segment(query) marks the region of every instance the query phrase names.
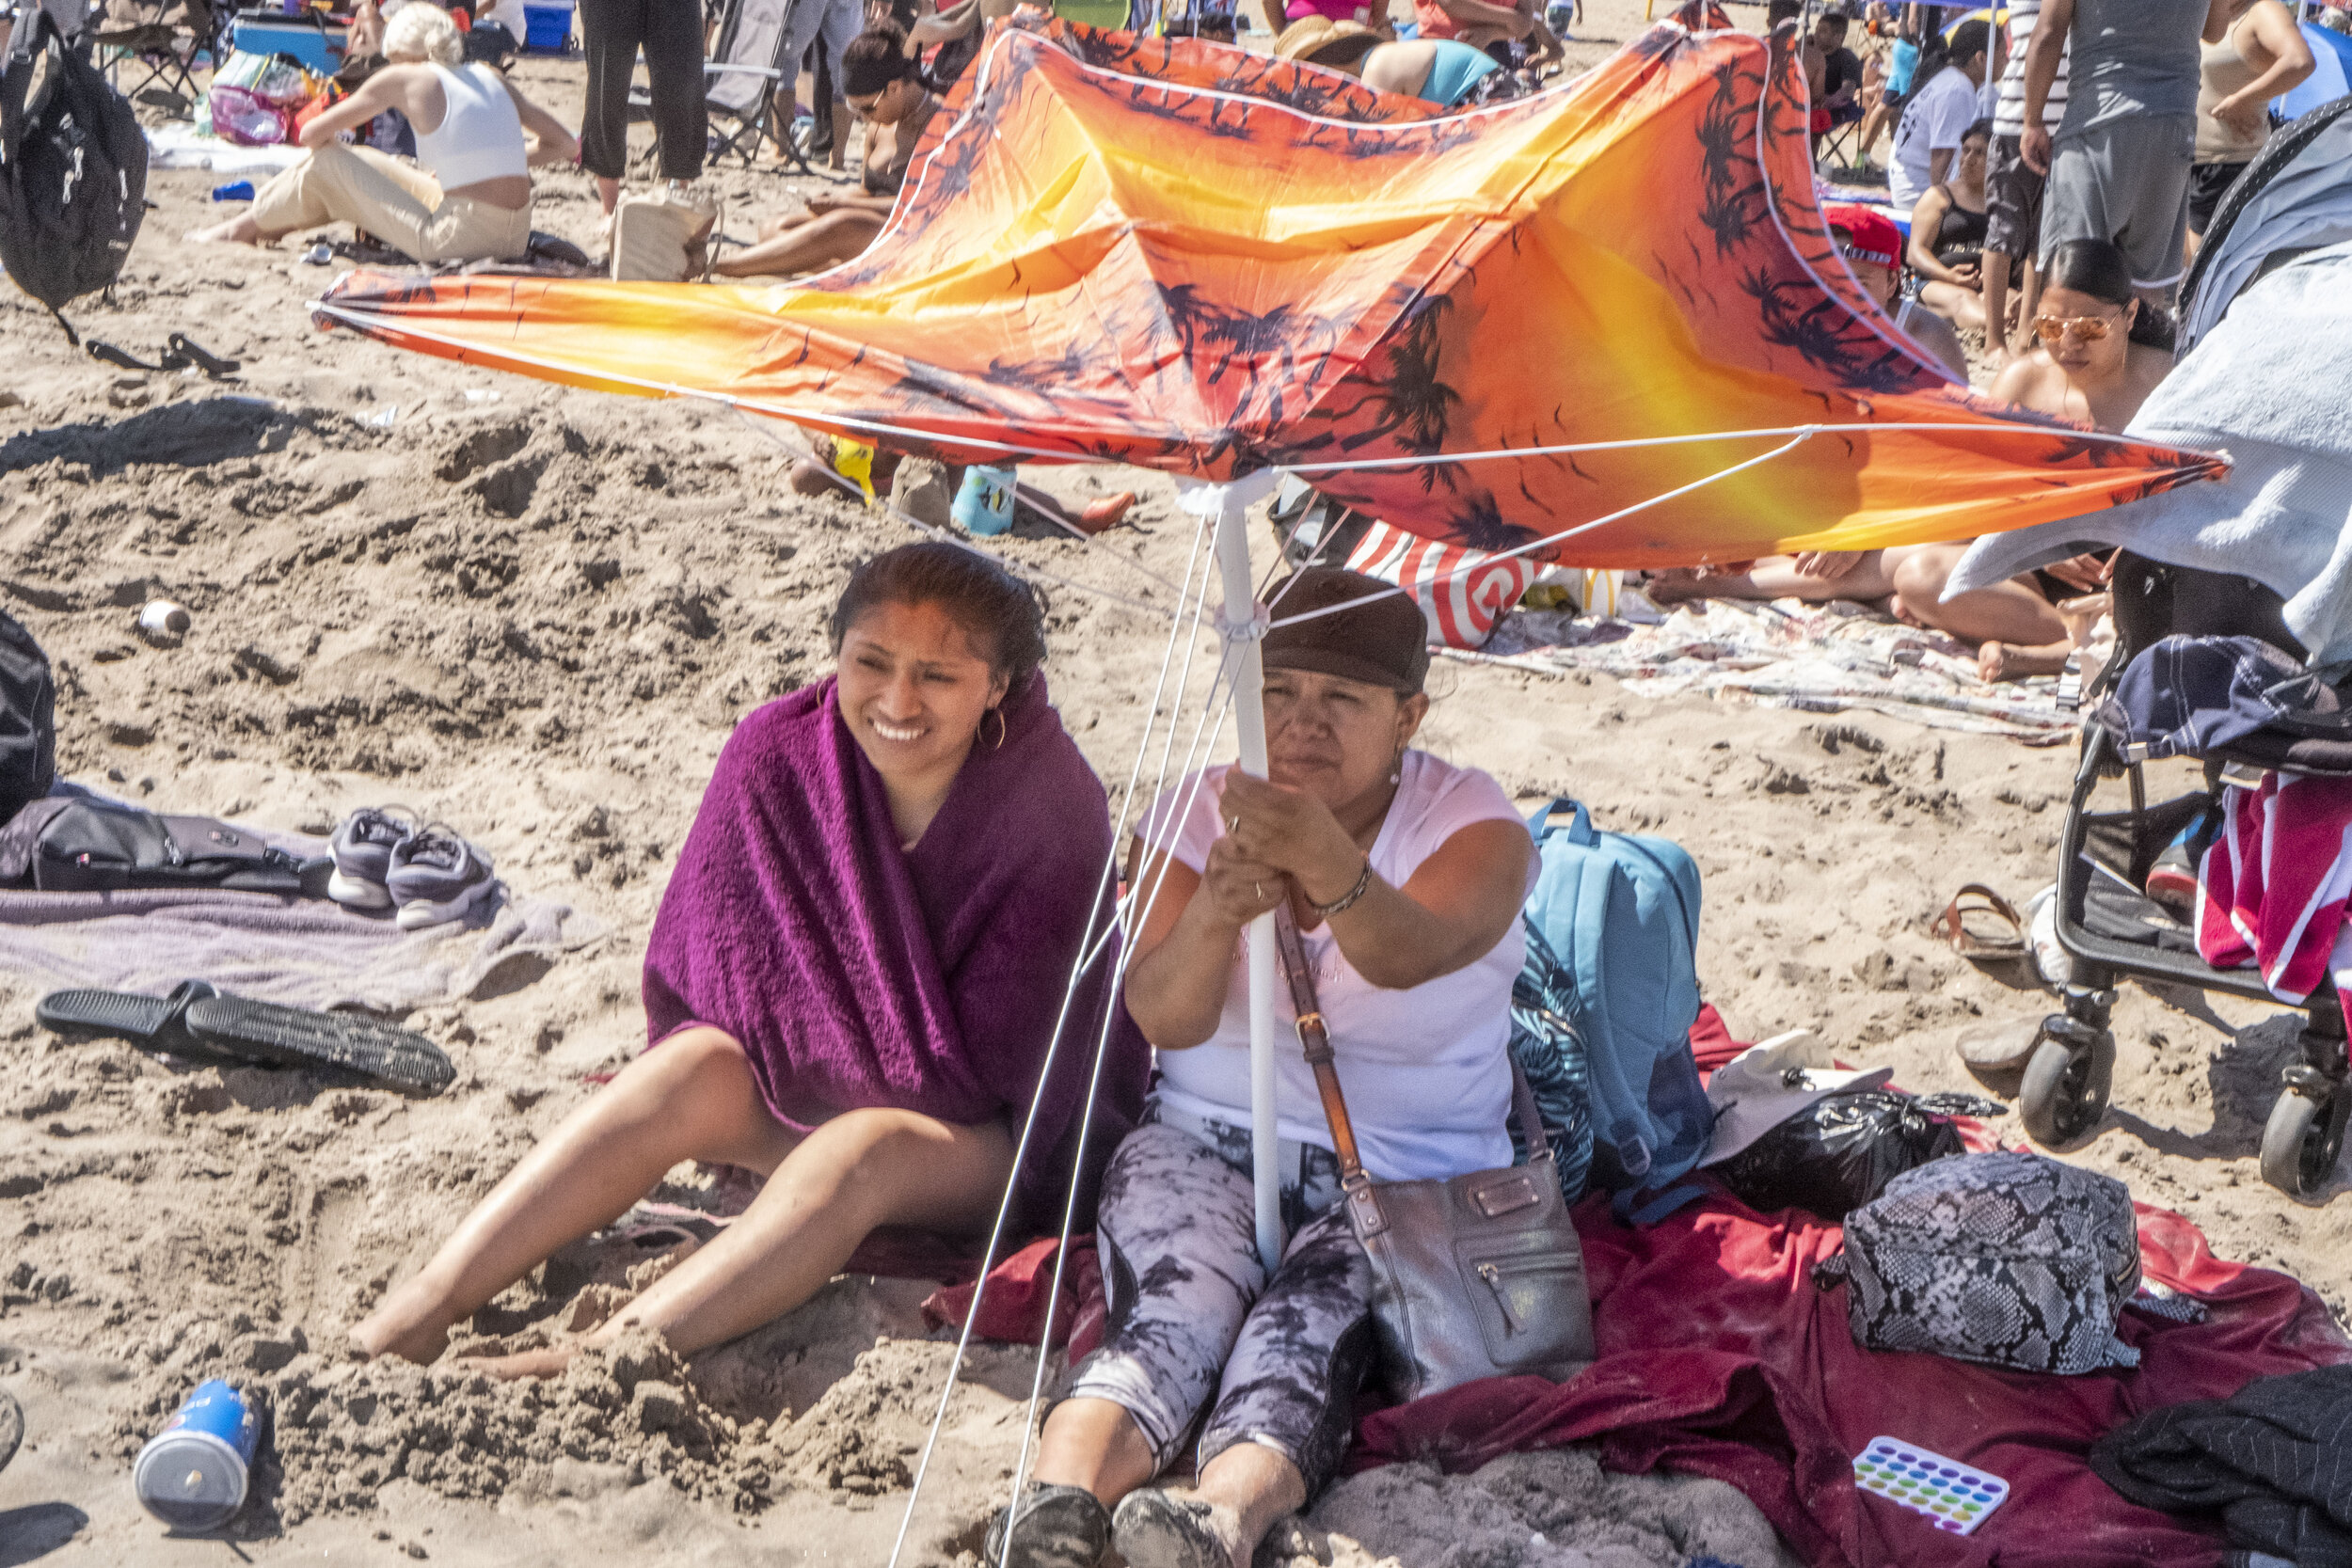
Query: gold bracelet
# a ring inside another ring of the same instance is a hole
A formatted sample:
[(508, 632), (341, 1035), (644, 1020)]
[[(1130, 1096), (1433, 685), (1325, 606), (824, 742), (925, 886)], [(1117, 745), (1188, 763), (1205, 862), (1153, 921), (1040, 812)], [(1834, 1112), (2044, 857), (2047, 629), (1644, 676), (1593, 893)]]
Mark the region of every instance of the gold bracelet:
[(1310, 898), (1310, 905), (1318, 917), (1327, 919), (1347, 910), (1357, 903), (1369, 889), (1373, 879), (1373, 869), (1368, 855), (1363, 870), (1351, 889), (1338, 900), (1327, 904), (1316, 902)]

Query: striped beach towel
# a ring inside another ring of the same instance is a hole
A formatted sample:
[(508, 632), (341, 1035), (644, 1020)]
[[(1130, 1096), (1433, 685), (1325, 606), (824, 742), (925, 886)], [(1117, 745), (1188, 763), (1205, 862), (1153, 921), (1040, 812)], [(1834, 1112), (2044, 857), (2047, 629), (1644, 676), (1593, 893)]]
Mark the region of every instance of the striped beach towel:
[(2342, 960), (2336, 957), (2344, 941), (2347, 904), (2352, 898), (2352, 779), (2313, 777), (2286, 778), (2266, 772), (2259, 790), (2227, 789), (2225, 828), (2202, 859), (2196, 915), (2197, 944), (2203, 959), (2217, 968), (2258, 967), (2268, 989), (2281, 1001), (2300, 1006)]

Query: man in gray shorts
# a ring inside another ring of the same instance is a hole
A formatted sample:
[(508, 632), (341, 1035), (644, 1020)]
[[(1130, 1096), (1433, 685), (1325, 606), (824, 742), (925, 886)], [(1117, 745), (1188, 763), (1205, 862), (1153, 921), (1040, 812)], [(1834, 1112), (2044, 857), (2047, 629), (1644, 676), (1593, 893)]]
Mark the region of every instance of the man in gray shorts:
[[(2201, 64), (2199, 40), (2219, 42), (2230, 22), (2231, 0), (2046, 0), (2027, 48), (2021, 151), (2028, 166), (2048, 172), (2038, 256), (2044, 268), (2058, 244), (2081, 237), (2110, 241), (2122, 249), (2133, 269), (2136, 288), (2153, 303), (2168, 306), (2181, 276)], [(2054, 138), (2044, 122), (2045, 106), (2062, 55), (2068, 55), (2069, 88), (2065, 113)]]
[[(791, 0), (787, 24), (789, 33), (785, 52), (788, 72), (796, 71), (812, 45), (819, 47), (832, 82), (832, 146), (828, 166), (837, 170), (845, 167), (851, 119), (842, 89), (844, 53), (865, 25), (863, 0)], [(777, 121), (788, 135), (796, 109), (795, 79), (789, 72), (775, 89)]]

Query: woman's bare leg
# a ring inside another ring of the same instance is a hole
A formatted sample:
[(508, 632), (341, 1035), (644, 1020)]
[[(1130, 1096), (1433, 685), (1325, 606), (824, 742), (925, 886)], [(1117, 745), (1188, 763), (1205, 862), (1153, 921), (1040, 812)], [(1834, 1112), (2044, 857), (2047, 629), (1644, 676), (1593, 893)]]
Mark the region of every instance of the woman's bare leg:
[(1937, 280), (1927, 283), (1920, 292), (1920, 301), (1928, 309), (1942, 316), (1956, 327), (1972, 330), (1983, 330), (1986, 318), (1985, 297), (1975, 290)]
[(1700, 575), (1692, 568), (1675, 568), (1654, 573), (1644, 591), (1655, 603), (1669, 604), (1701, 598), (1760, 600), (1792, 597), (1817, 602), (1841, 598), (1864, 602), (1888, 597), (1895, 591), (1884, 559), (1886, 551), (1869, 551), (1846, 574), (1835, 578), (1800, 574), (1793, 556), (1772, 556), (1757, 562), (1747, 572)]
[(952, 1234), (982, 1233), (995, 1214), (1013, 1166), (1012, 1136), (1000, 1122), (961, 1127), (909, 1111), (869, 1109), (845, 1113), (811, 1131), (773, 1171), (750, 1207), (712, 1241), (696, 1250), (588, 1338), (590, 1344), (608, 1342), (634, 1325), (652, 1327), (682, 1356), (736, 1338), (801, 1305), (832, 1278), (874, 1227), (886, 1225), (914, 1226)]
[(830, 212), (744, 249), (724, 256), (712, 266), (713, 274), (735, 277), (796, 275), (844, 262), (862, 253), (880, 232), (885, 221), (884, 214), (867, 210), (844, 208)]
[(791, 1151), (796, 1139), (768, 1114), (739, 1044), (717, 1029), (684, 1031), (640, 1056), (540, 1144), (470, 1212), (422, 1271), (394, 1289), (351, 1334), (363, 1351), (429, 1363), (444, 1349), (448, 1332), (558, 1249), (615, 1220), (654, 1187), (673, 1165), (691, 1158), (772, 1170)]
[(2056, 662), (2061, 666), (2070, 642), (2067, 626), (2055, 608), (2033, 587), (2015, 579), (1963, 594), (1946, 603), (1940, 596), (1966, 546), (1958, 545), (1940, 545), (1915, 548), (1895, 567), (1896, 611), (1904, 620), (1945, 631), (1979, 646), (1979, 671), (1987, 681), (2047, 672), (2051, 668), (2050, 650), (2056, 645)]
[(1279, 1519), (1303, 1509), (1308, 1501), (1303, 1476), (1287, 1456), (1257, 1442), (1240, 1442), (1221, 1451), (1201, 1470), (1195, 1495), (1221, 1511), (1230, 1510), (1235, 1522), (1235, 1538), (1230, 1543), (1236, 1568), (1249, 1568), (1257, 1546)]
[(1127, 1409), (1107, 1399), (1085, 1397), (1064, 1400), (1053, 1407), (1043, 1427), (1033, 1478), (1040, 1483), (1084, 1487), (1107, 1507), (1113, 1507), (1128, 1493), (1154, 1479), (1158, 1467), (1150, 1445)]
[(216, 225), (203, 227), (188, 231), (184, 237), (185, 241), (192, 244), (221, 243), (237, 243), (259, 245), (263, 239), (249, 214), (240, 214)]

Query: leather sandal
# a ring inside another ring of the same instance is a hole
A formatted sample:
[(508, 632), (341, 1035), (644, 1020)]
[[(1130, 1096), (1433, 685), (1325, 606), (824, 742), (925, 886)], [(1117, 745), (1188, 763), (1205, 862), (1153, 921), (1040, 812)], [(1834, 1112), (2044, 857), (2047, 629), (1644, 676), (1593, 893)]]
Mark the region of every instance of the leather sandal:
[(1979, 883), (1964, 884), (1932, 924), (1932, 927), (1959, 955), (1977, 961), (2003, 961), (2024, 958), (2027, 946), (2026, 924), (2013, 906), (1996, 892)]

